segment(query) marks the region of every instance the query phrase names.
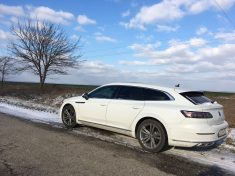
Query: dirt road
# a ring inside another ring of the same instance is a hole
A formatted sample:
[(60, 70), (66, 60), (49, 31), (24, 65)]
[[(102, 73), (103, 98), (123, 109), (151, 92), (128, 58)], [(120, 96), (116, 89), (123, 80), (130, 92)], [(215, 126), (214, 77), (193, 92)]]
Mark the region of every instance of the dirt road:
[(58, 176), (87, 175), (105, 175), (110, 176), (123, 175), (170, 175), (230, 175), (228, 172), (214, 166), (211, 167), (194, 163), (178, 157), (163, 153), (157, 154), (150, 154), (138, 151), (122, 146), (106, 142), (90, 137), (74, 135), (68, 130), (59, 128), (54, 128), (49, 125), (34, 123), (24, 120), (23, 120), (0, 113), (0, 176), (49, 176), (53, 175)]

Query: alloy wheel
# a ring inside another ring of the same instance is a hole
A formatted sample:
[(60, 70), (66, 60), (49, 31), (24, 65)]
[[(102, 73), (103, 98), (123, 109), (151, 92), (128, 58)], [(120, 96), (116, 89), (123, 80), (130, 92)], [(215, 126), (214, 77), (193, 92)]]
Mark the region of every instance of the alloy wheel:
[(69, 128), (73, 128), (76, 124), (76, 116), (74, 108), (70, 105), (67, 106), (66, 105), (63, 109), (62, 114), (62, 120), (65, 126)]
[(161, 135), (158, 128), (155, 124), (147, 124), (143, 126), (140, 131), (140, 139), (145, 147), (150, 148), (148, 149), (152, 149), (156, 148), (156, 147), (159, 143), (161, 139)]

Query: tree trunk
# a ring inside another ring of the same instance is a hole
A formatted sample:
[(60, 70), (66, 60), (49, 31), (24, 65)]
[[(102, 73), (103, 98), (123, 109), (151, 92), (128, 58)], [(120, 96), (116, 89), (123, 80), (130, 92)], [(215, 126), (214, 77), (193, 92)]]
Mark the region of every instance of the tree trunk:
[(2, 88), (4, 84), (4, 74), (2, 74), (1, 85)]
[(2, 69), (2, 74), (1, 72), (2, 76), (1, 83), (1, 87), (3, 87), (4, 83), (5, 72), (6, 64), (5, 62)]
[(40, 80), (40, 90), (42, 90), (44, 85)]
[(40, 75), (40, 89), (42, 90), (44, 86), (46, 77), (46, 74), (48, 73), (44, 72), (43, 75)]
[(42, 76), (40, 74), (40, 90), (42, 90), (44, 85), (44, 82)]

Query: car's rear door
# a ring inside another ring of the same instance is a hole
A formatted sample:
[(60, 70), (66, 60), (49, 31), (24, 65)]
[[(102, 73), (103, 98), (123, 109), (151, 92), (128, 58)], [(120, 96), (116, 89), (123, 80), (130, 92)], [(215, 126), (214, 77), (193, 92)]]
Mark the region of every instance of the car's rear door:
[(127, 86), (119, 86), (119, 89), (115, 97), (109, 102), (106, 115), (107, 125), (122, 129), (124, 129), (128, 130), (136, 116), (140, 113), (144, 106), (143, 95), (143, 93), (142, 88)]

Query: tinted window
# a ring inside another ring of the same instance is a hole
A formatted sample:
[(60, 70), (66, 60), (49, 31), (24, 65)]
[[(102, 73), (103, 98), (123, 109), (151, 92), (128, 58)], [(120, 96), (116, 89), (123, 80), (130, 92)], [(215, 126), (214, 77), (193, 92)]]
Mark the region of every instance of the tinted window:
[(105, 86), (107, 87), (102, 87), (94, 91), (89, 94), (89, 98), (102, 98), (109, 99), (113, 98), (115, 93), (117, 89), (117, 86)]
[(155, 90), (149, 89), (144, 89), (144, 99), (147, 101), (160, 101), (171, 100), (171, 99), (168, 95), (163, 92)]
[(189, 100), (195, 104), (201, 104), (210, 102), (214, 102), (205, 96), (204, 95), (202, 92), (185, 92), (180, 94), (182, 95)]
[(125, 86), (121, 86), (116, 98), (119, 99), (134, 100), (143, 100), (143, 89), (141, 88), (135, 87)]

